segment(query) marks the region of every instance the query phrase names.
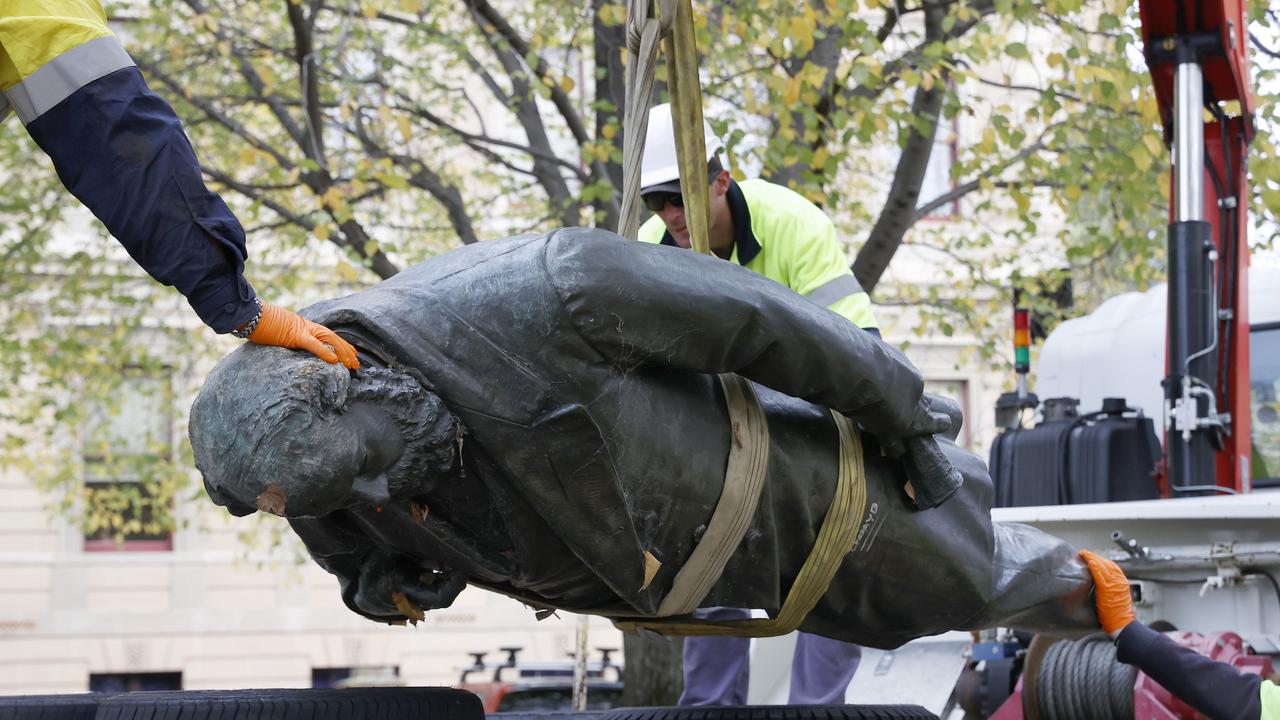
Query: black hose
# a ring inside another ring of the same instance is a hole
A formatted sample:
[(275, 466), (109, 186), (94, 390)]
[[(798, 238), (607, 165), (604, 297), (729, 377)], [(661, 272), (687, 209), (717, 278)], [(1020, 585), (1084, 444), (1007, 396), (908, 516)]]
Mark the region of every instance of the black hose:
[(1246, 576), (1260, 576), (1264, 577), (1271, 583), (1276, 595), (1277, 601), (1280, 601), (1280, 583), (1274, 575), (1268, 571), (1260, 569), (1246, 569), (1241, 572)]

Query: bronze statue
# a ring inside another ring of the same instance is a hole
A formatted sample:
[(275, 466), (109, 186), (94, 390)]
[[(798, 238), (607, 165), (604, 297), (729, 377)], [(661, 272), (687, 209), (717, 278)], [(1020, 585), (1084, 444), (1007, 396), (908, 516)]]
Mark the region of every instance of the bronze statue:
[(769, 428), (767, 470), (756, 510), (719, 578), (697, 604), (779, 610), (832, 502), (840, 444), (830, 407), (860, 427), (866, 492), (856, 540), (801, 629), (866, 645), (889, 648), (925, 634), (996, 625), (1071, 634), (1096, 629), (1088, 572), (1065, 543), (1026, 526), (990, 522), (992, 487), (982, 460), (951, 443), (960, 418), (946, 402), (924, 396), (922, 377), (899, 351), (784, 287), (732, 264), (675, 249), (629, 242), (601, 230), (568, 229), (471, 245), (427, 261), (369, 290), (312, 306), (302, 314), (335, 330), (358, 349), (363, 364), (357, 373), (281, 349), (245, 346), (216, 367), (193, 406), (189, 432), (210, 497), (239, 516), (261, 509), (287, 518), (319, 564), (338, 577), (346, 605), (373, 620), (396, 622), (449, 604), (466, 583), (501, 592), (540, 608), (562, 608), (625, 618), (653, 617), (701, 537), (720, 497), (735, 432), (717, 373), (735, 373), (753, 382)]

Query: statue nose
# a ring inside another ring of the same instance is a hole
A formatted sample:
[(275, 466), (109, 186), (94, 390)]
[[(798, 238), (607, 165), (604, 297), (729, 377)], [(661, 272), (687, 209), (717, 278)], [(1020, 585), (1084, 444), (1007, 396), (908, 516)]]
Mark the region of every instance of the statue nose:
[(209, 483), (206, 478), (204, 482), (206, 491), (210, 498), (215, 504), (225, 507), (231, 515), (238, 517), (244, 517), (257, 511), (256, 507), (240, 502), (216, 486)]

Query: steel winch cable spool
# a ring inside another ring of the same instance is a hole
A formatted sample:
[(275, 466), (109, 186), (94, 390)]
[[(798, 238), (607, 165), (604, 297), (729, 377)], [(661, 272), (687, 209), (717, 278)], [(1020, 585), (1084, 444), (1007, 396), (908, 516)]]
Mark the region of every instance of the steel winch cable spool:
[(1034, 699), (1040, 716), (1044, 720), (1131, 720), (1134, 716), (1134, 686), (1138, 670), (1134, 667), (1118, 663), (1114, 645), (1109, 637), (1099, 634), (1075, 640), (1057, 642), (1048, 647), (1040, 664)]

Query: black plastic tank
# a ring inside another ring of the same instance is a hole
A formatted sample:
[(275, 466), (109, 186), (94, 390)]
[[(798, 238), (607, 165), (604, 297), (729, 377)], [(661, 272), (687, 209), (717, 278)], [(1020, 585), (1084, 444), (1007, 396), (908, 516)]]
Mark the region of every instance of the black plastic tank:
[(1105, 398), (1100, 412), (1083, 417), (1079, 425), (1072, 430), (1068, 443), (1067, 480), (1064, 503), (1071, 504), (1155, 499), (1160, 496), (1155, 473), (1161, 450), (1152, 419), (1127, 406), (1122, 398)]
[(1045, 401), (1042, 411), (1045, 419), (1031, 429), (1009, 429), (999, 434), (992, 446), (989, 463), (998, 507), (1070, 504), (1152, 499), (1159, 495), (1154, 473), (1161, 449), (1151, 419), (1128, 407), (1123, 399), (1106, 398), (1101, 411), (1082, 416), (1076, 414), (1077, 401), (1069, 398), (1053, 398)]

